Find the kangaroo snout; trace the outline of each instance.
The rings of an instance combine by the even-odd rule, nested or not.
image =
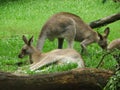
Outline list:
[[[24,55],[20,54],[19,53],[18,58],[23,58],[23,56]]]
[[[108,44],[101,46],[101,48],[106,50],[108,45]]]

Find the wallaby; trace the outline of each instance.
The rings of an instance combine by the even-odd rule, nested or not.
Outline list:
[[[120,54],[115,54],[113,53],[115,51],[115,49],[119,49],[120,50],[120,38],[119,39],[116,39],[110,42],[107,47],[107,50],[109,52],[105,53],[102,57],[102,59],[100,60],[99,64],[98,64],[97,69],[101,64],[102,63],[105,57],[106,56],[110,54],[113,53],[113,56],[116,60],[118,63],[120,65]],[[120,66],[119,67],[120,67]]]
[[[118,39],[116,39],[111,42],[107,47],[107,50],[112,50],[116,48],[116,49],[120,49],[120,38]]]
[[[37,48],[41,51],[43,47],[45,39],[54,40],[56,38],[58,38],[58,48],[61,49],[65,38],[68,43],[68,48],[73,48],[73,44],[74,40],[80,42],[81,42],[82,50],[82,51],[86,50],[86,46],[90,44],[95,42],[98,43],[98,44],[101,48],[106,49],[107,45],[107,38],[109,34],[109,28],[107,27],[104,32],[104,35],[102,35],[99,33],[93,30],[90,26],[83,22],[83,20],[78,16],[74,14],[66,12],[62,12],[58,13],[52,16],[44,25],[41,30],[41,32],[38,39],[37,44]]]
[[[114,49],[116,49],[120,50],[120,38],[114,40],[108,45],[107,50],[111,53],[117,50]],[[117,62],[118,63],[117,68],[119,71],[120,69],[120,53],[118,52],[114,54],[113,55],[113,56]]]
[[[32,47],[33,37],[31,37],[28,41],[27,39],[23,34],[23,40],[25,44],[22,48],[20,54],[17,56],[20,58],[22,58],[27,55],[31,56],[31,61],[32,59],[33,64],[32,64],[30,69],[33,70],[35,70],[44,66],[54,63],[60,64],[69,63],[75,63],[79,66],[78,67],[84,68],[82,67],[85,67],[84,62],[82,58],[78,52],[73,49],[56,49],[46,53],[41,53],[38,49],[33,46]]]

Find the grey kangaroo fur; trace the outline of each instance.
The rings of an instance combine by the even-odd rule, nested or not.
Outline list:
[[[65,38],[68,43],[68,48],[73,48],[73,44],[74,40],[80,42],[81,42],[82,51],[86,50],[86,47],[90,44],[95,42],[98,43],[98,44],[101,48],[106,49],[107,47],[107,38],[109,34],[109,28],[107,27],[104,31],[104,35],[102,35],[99,33],[95,31],[88,25],[78,16],[74,14],[66,12],[62,12],[58,13],[54,15],[50,18],[48,20],[43,26],[40,32],[40,33],[37,43],[37,48],[41,51],[43,47],[44,43],[44,42],[46,39],[53,40],[56,38],[58,39],[58,48],[61,49]]]
[[[107,49],[107,50],[111,50],[115,49],[115,48],[120,50],[120,38],[116,39],[110,42],[110,44],[108,44]]]
[[[120,54],[114,54],[113,52],[117,50],[114,49],[116,49],[120,50],[120,38],[116,39],[112,41],[108,44],[107,49],[108,52],[103,55],[102,58],[97,66],[98,69],[99,67],[103,61],[106,56],[112,53],[113,53],[112,56],[113,54],[113,56],[116,60],[118,64],[118,65],[120,69]]]
[[[70,63],[77,63],[78,67],[82,68],[85,67],[84,62],[81,56],[78,52],[73,49],[56,49],[46,53],[41,53],[38,49],[33,46],[32,47],[33,37],[31,37],[28,41],[27,39],[23,34],[23,40],[25,44],[22,48],[20,54],[17,56],[20,58],[22,58],[27,55],[31,56],[31,59],[33,63],[30,68],[31,70],[35,70],[44,66],[49,65],[53,63],[61,64]]]

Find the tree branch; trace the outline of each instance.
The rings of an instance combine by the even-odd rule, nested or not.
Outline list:
[[[69,71],[57,73],[45,74],[30,75],[26,76],[12,75],[14,74],[4,72],[0,72],[0,90],[32,90],[100,90],[105,86],[107,81],[109,78],[113,73],[114,72],[102,70],[96,69],[92,69],[86,68],[84,69],[76,69]]]
[[[118,14],[114,14],[110,16],[108,16],[104,18],[94,21],[90,22],[89,25],[91,28],[97,28],[103,26],[104,26],[113,22],[120,20],[120,13],[116,13]]]

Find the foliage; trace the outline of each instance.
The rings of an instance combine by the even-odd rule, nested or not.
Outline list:
[[[120,70],[116,71],[115,73],[110,79],[104,89],[105,90],[120,90]]]
[[[116,68],[115,74],[110,78],[107,84],[104,88],[104,90],[119,90],[120,88],[120,51],[117,49],[113,49],[115,50],[111,51],[110,55],[111,53],[112,57],[113,55],[117,63]]]
[[[45,66],[37,70],[33,71],[32,72],[29,68],[29,65],[24,66],[20,68],[16,71],[14,72],[18,74],[18,73],[23,74],[36,74],[40,73],[43,74],[56,72],[67,71],[72,69],[77,68],[77,64],[75,63],[67,63],[69,64],[65,64],[59,65],[53,64],[49,66]]]

